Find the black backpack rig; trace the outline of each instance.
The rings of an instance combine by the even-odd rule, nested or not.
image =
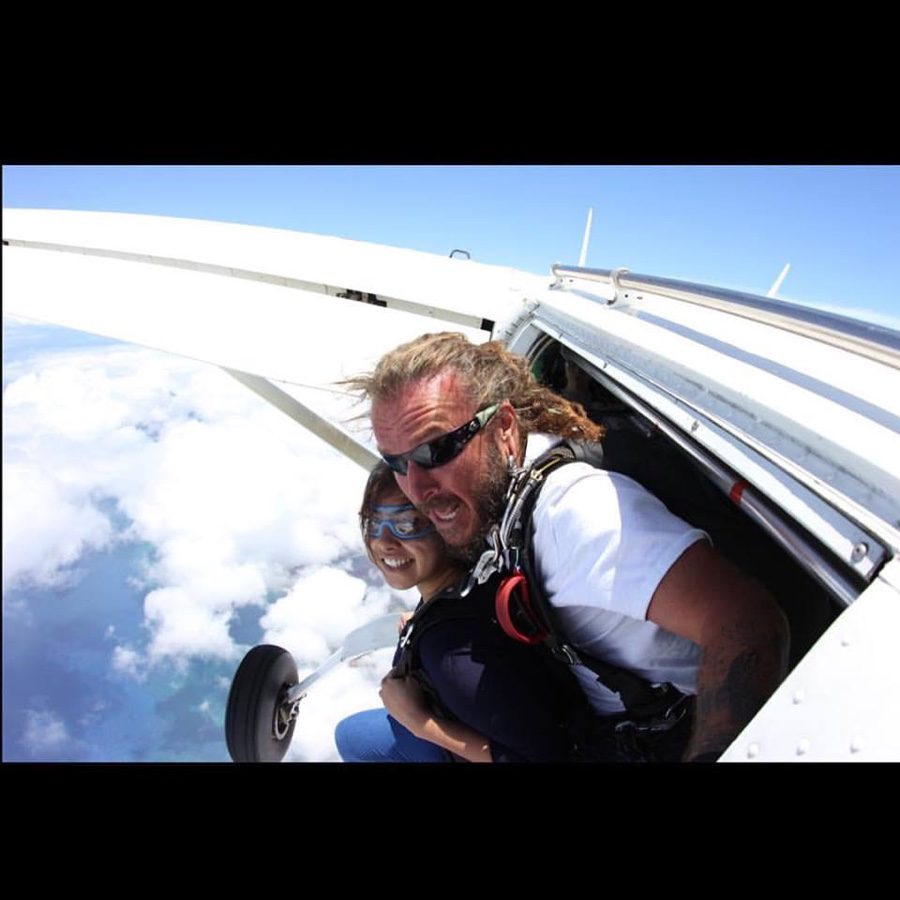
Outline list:
[[[420,647],[423,638],[431,629],[448,622],[466,620],[480,624],[476,633],[488,636],[492,631],[496,638],[491,643],[496,650],[509,640],[498,622],[495,612],[495,594],[503,578],[500,572],[493,572],[480,584],[465,576],[459,583],[420,603],[401,631],[393,670],[396,677],[412,677],[419,685],[433,714],[441,718],[453,720],[457,717],[444,703],[432,684],[422,665]],[[556,729],[561,753],[558,761],[576,761],[588,759],[587,752],[592,743],[590,732],[592,720],[596,718],[586,696],[570,671],[556,662],[539,646],[519,647],[517,651],[531,657],[527,665],[535,667],[549,688],[548,696],[552,696],[552,709],[546,710],[548,726]],[[478,656],[485,651],[479,644],[479,649]]]
[[[402,632],[398,657],[401,675],[414,671],[415,645],[425,630],[443,620],[478,615],[479,609],[463,601],[476,587],[497,582],[492,618],[509,638],[542,650],[555,664],[548,667],[565,691],[575,687],[581,697],[577,704],[585,708],[585,696],[571,668],[579,664],[590,670],[601,684],[620,696],[626,712],[607,716],[590,715],[590,735],[580,740],[607,744],[611,748],[605,759],[676,760],[686,744],[694,699],[668,683],[652,684],[632,672],[576,650],[564,637],[533,561],[534,507],[549,474],[561,466],[575,461],[603,468],[603,452],[601,444],[563,440],[526,467],[515,470],[511,478],[504,515],[499,525],[494,525],[486,538],[490,546],[472,570],[465,585],[453,591],[454,601],[441,603],[441,597],[419,607]]]

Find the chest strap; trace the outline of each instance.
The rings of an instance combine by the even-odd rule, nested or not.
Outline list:
[[[533,554],[534,523],[533,512],[541,490],[549,474],[560,466],[574,461],[587,461],[597,466],[600,455],[599,445],[587,446],[565,441],[537,459],[513,493],[504,518],[501,532],[505,548],[506,562],[514,577],[517,570],[524,574],[524,584],[517,583],[517,597],[511,597],[509,619],[516,617],[525,625],[523,633],[531,632],[527,643],[534,643],[537,635],[555,659],[569,666],[582,665],[593,673],[601,684],[619,696],[629,715],[657,727],[664,721],[678,721],[677,711],[683,707],[684,695],[669,683],[654,685],[628,670],[576,650],[565,638],[557,622],[557,615],[545,593],[542,580],[535,568]]]

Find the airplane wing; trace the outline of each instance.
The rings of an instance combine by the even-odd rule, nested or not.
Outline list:
[[[329,385],[372,366],[385,351],[426,331],[459,330],[475,341],[489,340],[496,318],[509,318],[527,298],[542,295],[550,279],[501,267],[357,241],[254,226],[133,214],[4,209],[3,293],[6,313],[109,337],[219,365],[252,390],[368,469],[377,457],[353,437],[326,420],[270,379],[290,385]],[[335,348],[327,362],[304,351],[310,341]]]
[[[488,338],[496,320],[509,318],[527,296],[544,292],[550,278],[481,263],[331,237],[252,226],[132,214],[4,209],[4,295],[6,312],[145,345],[264,377],[292,383],[324,383],[349,374],[342,359],[352,359],[357,367],[378,358],[387,347],[373,346],[372,323],[392,322],[391,346],[429,330],[456,329],[479,341]],[[341,347],[328,370],[307,365],[301,342],[312,337]]]

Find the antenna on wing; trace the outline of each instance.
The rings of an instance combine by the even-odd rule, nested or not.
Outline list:
[[[772,285],[767,293],[766,297],[775,297],[783,282],[790,268],[790,263],[787,263],[776,280]]]
[[[591,228],[592,222],[592,208],[589,208],[578,264],[579,267],[584,267],[585,263]]]

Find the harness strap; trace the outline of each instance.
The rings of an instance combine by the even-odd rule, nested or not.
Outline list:
[[[417,649],[418,643],[431,628],[452,620],[477,619],[484,620],[496,628],[501,624],[493,617],[496,611],[493,601],[498,579],[495,575],[492,580],[472,593],[461,594],[461,585],[447,589],[427,602],[421,602],[401,631],[398,656],[394,667],[398,676],[415,678],[425,693],[432,710],[436,715],[450,719],[456,718],[445,706],[422,668]],[[560,702],[559,727],[564,728],[572,744],[573,759],[587,743],[594,724],[595,716],[582,690],[570,669],[548,659],[545,648],[539,640],[534,648],[535,653],[534,664],[542,666],[547,678],[555,685]]]
[[[535,570],[532,550],[534,531],[533,511],[547,476],[561,465],[582,460],[595,464],[589,448],[564,441],[541,456],[532,466],[521,495],[514,498],[514,511],[506,525],[506,537],[527,580],[530,605],[546,632],[544,643],[555,658],[568,665],[582,665],[592,671],[599,682],[619,696],[629,715],[646,723],[668,722],[682,705],[684,695],[669,683],[653,685],[634,673],[578,651],[565,640],[556,620],[556,614],[545,593],[542,580]]]
[[[442,593],[428,601],[421,601],[410,618],[405,624],[400,634],[399,643],[400,655],[394,667],[399,676],[404,677],[413,673],[415,667],[415,650],[417,642],[428,629],[446,620],[476,618],[479,614],[472,605],[459,598],[446,598],[441,596],[446,592]],[[451,602],[440,602],[442,598]]]
[[[422,600],[401,631],[398,645],[399,655],[394,666],[397,677],[413,677],[421,688],[433,713],[443,718],[450,719],[455,718],[446,707],[424,671],[419,664],[416,652],[417,644],[426,631],[438,624],[452,619],[474,619],[479,615],[471,604],[462,599],[442,597],[443,593],[427,601]]]

